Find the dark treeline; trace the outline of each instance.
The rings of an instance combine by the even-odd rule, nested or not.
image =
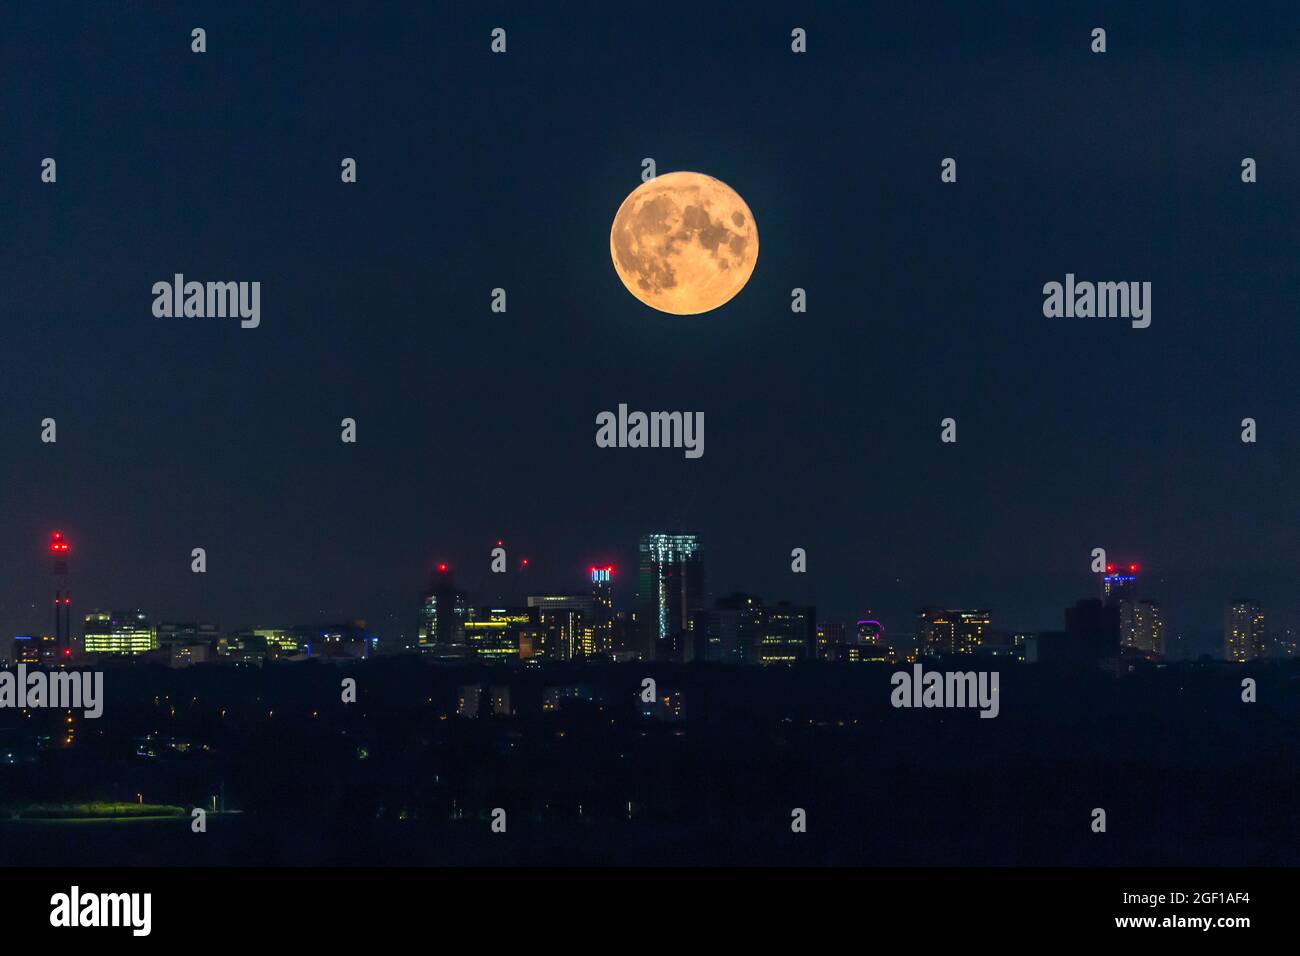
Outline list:
[[[105,715],[93,721],[74,714],[71,746],[64,746],[66,712],[0,710],[0,861],[7,865],[146,863],[313,864],[340,863],[670,863],[1242,865],[1300,863],[1294,808],[1300,792],[1296,731],[1300,714],[1300,666],[1196,664],[1144,669],[1121,677],[1052,671],[1016,663],[1000,665],[1000,715],[981,720],[978,709],[895,709],[890,703],[892,667],[815,665],[764,669],[701,665],[553,665],[542,668],[433,667],[413,658],[378,658],[342,665],[309,662],[252,667],[206,666],[177,670],[127,663],[105,667]],[[134,800],[212,809],[214,799],[225,812],[211,815],[206,834],[191,833],[189,819],[122,823],[42,823],[18,818],[24,805]],[[1242,702],[1241,679],[1256,678],[1258,703]],[[807,833],[791,833],[792,809],[807,811]],[[507,832],[491,832],[492,809],[506,810]],[[656,680],[657,704],[640,699],[646,677]],[[1107,832],[1091,831],[1093,809],[1106,810]],[[342,702],[343,679],[356,679],[356,703]]]

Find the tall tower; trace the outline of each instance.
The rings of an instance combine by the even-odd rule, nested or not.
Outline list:
[[[1252,600],[1240,600],[1229,605],[1225,611],[1224,626],[1224,656],[1227,661],[1246,662],[1265,656],[1264,612],[1260,604]]]
[[[691,624],[691,613],[704,607],[704,567],[698,539],[695,535],[647,534],[640,539],[639,553],[638,605],[644,617],[642,623],[646,630],[642,656],[647,659],[683,660]]]
[[[601,567],[593,565],[590,569],[593,601],[592,644],[587,656],[607,656],[613,652],[613,622],[614,618],[612,593],[614,570],[612,564]]]
[[[442,659],[459,660],[469,656],[464,627],[468,611],[466,593],[456,587],[453,574],[446,563],[438,564],[422,607],[418,644],[419,651]]]
[[[63,662],[72,656],[70,621],[70,593],[68,584],[70,544],[59,531],[54,531],[51,536],[49,547],[52,558],[52,571],[55,583],[54,610],[55,636],[55,652],[59,661]]]

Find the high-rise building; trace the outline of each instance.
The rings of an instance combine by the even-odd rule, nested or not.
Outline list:
[[[707,613],[708,619],[704,657],[709,660],[731,663],[753,660],[762,634],[763,614],[764,610],[762,600],[757,596],[738,592],[719,599],[714,610]]]
[[[1264,612],[1258,602],[1251,600],[1242,600],[1230,604],[1225,611],[1224,628],[1224,656],[1228,661],[1245,662],[1264,656],[1265,646]]]
[[[1121,646],[1137,653],[1150,660],[1162,659],[1165,654],[1165,625],[1160,604],[1150,601],[1123,599],[1119,602]]]
[[[137,655],[156,650],[158,646],[156,629],[143,612],[137,610],[107,612],[93,611],[84,617],[84,649],[87,654]]]
[[[1073,666],[1092,667],[1118,660],[1120,651],[1120,614],[1118,606],[1105,604],[1102,599],[1087,599],[1078,601],[1065,611],[1065,630],[1058,653],[1040,656],[1040,660],[1052,658]]]
[[[643,656],[652,659],[681,660],[688,656],[692,646],[690,640],[693,612],[704,606],[705,596],[703,562],[698,539],[695,535],[656,534],[642,535],[639,547],[638,605],[643,615],[642,623],[647,628]]]
[[[542,656],[555,660],[569,660],[580,657],[588,656],[588,650],[594,647],[594,620],[596,616],[595,596],[591,594],[554,594],[550,595],[530,595],[527,599],[528,608],[537,610],[538,622],[545,633],[545,652]]]
[[[591,639],[589,647],[584,647],[584,655],[589,658],[594,657],[607,657],[614,652],[613,628],[614,624],[613,591],[614,569],[612,565],[590,567],[592,587],[593,611],[591,622]]]
[[[926,609],[918,612],[917,646],[919,655],[935,657],[956,654],[972,654],[980,647],[990,627],[991,615],[988,610]]]
[[[466,594],[456,587],[453,574],[447,564],[439,564],[433,574],[430,589],[424,600],[418,636],[418,649],[421,653],[448,660],[461,660],[469,656],[464,630],[468,607]]]
[[[810,606],[796,606],[787,601],[763,608],[761,631],[755,655],[757,663],[764,665],[782,663],[790,663],[814,659],[816,644],[816,610]]]
[[[1102,577],[1101,592],[1101,600],[1106,606],[1117,607],[1122,600],[1137,600],[1137,564],[1133,563],[1126,566],[1108,564]]]

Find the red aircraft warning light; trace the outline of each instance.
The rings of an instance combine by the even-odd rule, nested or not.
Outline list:
[[[50,551],[53,553],[67,553],[70,549],[69,544],[61,533],[56,531],[52,533],[50,543]]]

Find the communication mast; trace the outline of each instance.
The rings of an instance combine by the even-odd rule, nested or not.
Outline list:
[[[72,656],[70,617],[70,606],[71,600],[68,582],[70,545],[61,532],[56,531],[51,534],[49,549],[53,559],[52,567],[56,588],[54,599],[54,607],[56,650],[57,657],[61,662]]]

